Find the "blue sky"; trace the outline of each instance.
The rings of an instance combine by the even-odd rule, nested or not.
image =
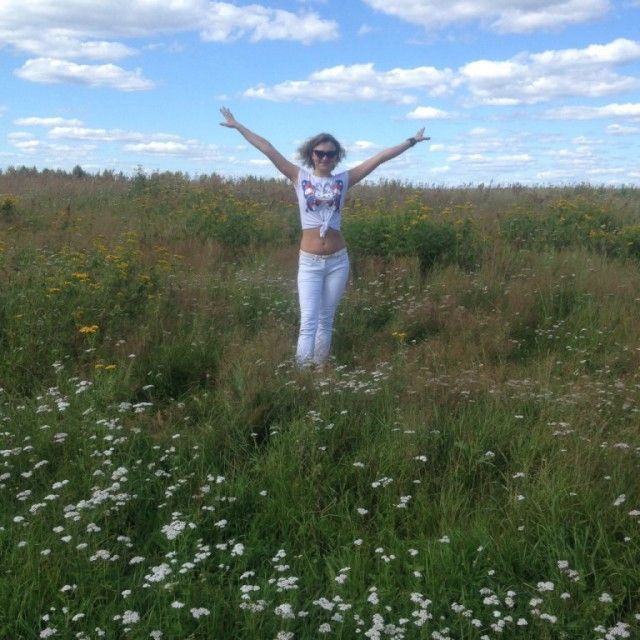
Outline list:
[[[640,185],[640,0],[279,0],[261,3],[173,0],[1,0],[0,5],[0,168],[16,165],[69,169],[78,164],[90,172],[106,169],[124,172],[166,170],[202,174],[277,176],[276,170],[234,131],[219,126],[219,106],[229,106],[238,120],[269,140],[292,161],[301,142],[319,131],[331,131],[347,147],[347,168],[385,147],[396,144],[424,126],[432,139],[379,168],[370,179],[389,178],[430,185],[493,184],[562,184],[578,182]]]

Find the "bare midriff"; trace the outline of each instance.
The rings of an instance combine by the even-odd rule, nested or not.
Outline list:
[[[320,236],[320,228],[314,228],[310,229],[303,229],[300,249],[304,251],[318,255],[328,255],[336,252],[342,249],[346,246],[345,242],[340,232],[332,228],[329,228],[324,238]]]

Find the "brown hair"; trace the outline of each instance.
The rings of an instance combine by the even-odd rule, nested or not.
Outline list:
[[[321,143],[328,142],[332,143],[335,147],[337,152],[336,161],[338,163],[343,160],[346,155],[346,151],[334,136],[328,133],[320,133],[310,138],[299,147],[298,151],[298,155],[303,165],[309,168],[314,168],[313,160],[312,157],[314,148]]]

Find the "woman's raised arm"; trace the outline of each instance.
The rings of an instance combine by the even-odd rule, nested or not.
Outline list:
[[[236,120],[230,110],[223,106],[220,110],[225,120],[221,125],[229,128],[233,128],[239,131],[247,141],[268,157],[280,172],[291,181],[295,182],[298,175],[298,167],[287,159],[268,141],[250,130]]]
[[[373,171],[381,164],[401,154],[419,142],[431,139],[424,136],[424,128],[422,128],[414,136],[395,146],[386,149],[366,160],[359,165],[353,168],[348,171],[349,179],[349,186],[352,186],[363,179]]]

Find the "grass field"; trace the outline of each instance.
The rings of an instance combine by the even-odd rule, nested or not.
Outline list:
[[[285,182],[162,174],[124,176],[11,169],[0,173],[0,552],[0,638],[304,639],[308,638],[597,639],[632,638],[640,634],[640,190],[620,188],[418,187],[397,183],[357,186],[347,199],[343,225],[352,259],[352,278],[337,319],[332,365],[322,371],[298,371],[291,362],[297,331],[296,269],[298,228],[293,191]]]

